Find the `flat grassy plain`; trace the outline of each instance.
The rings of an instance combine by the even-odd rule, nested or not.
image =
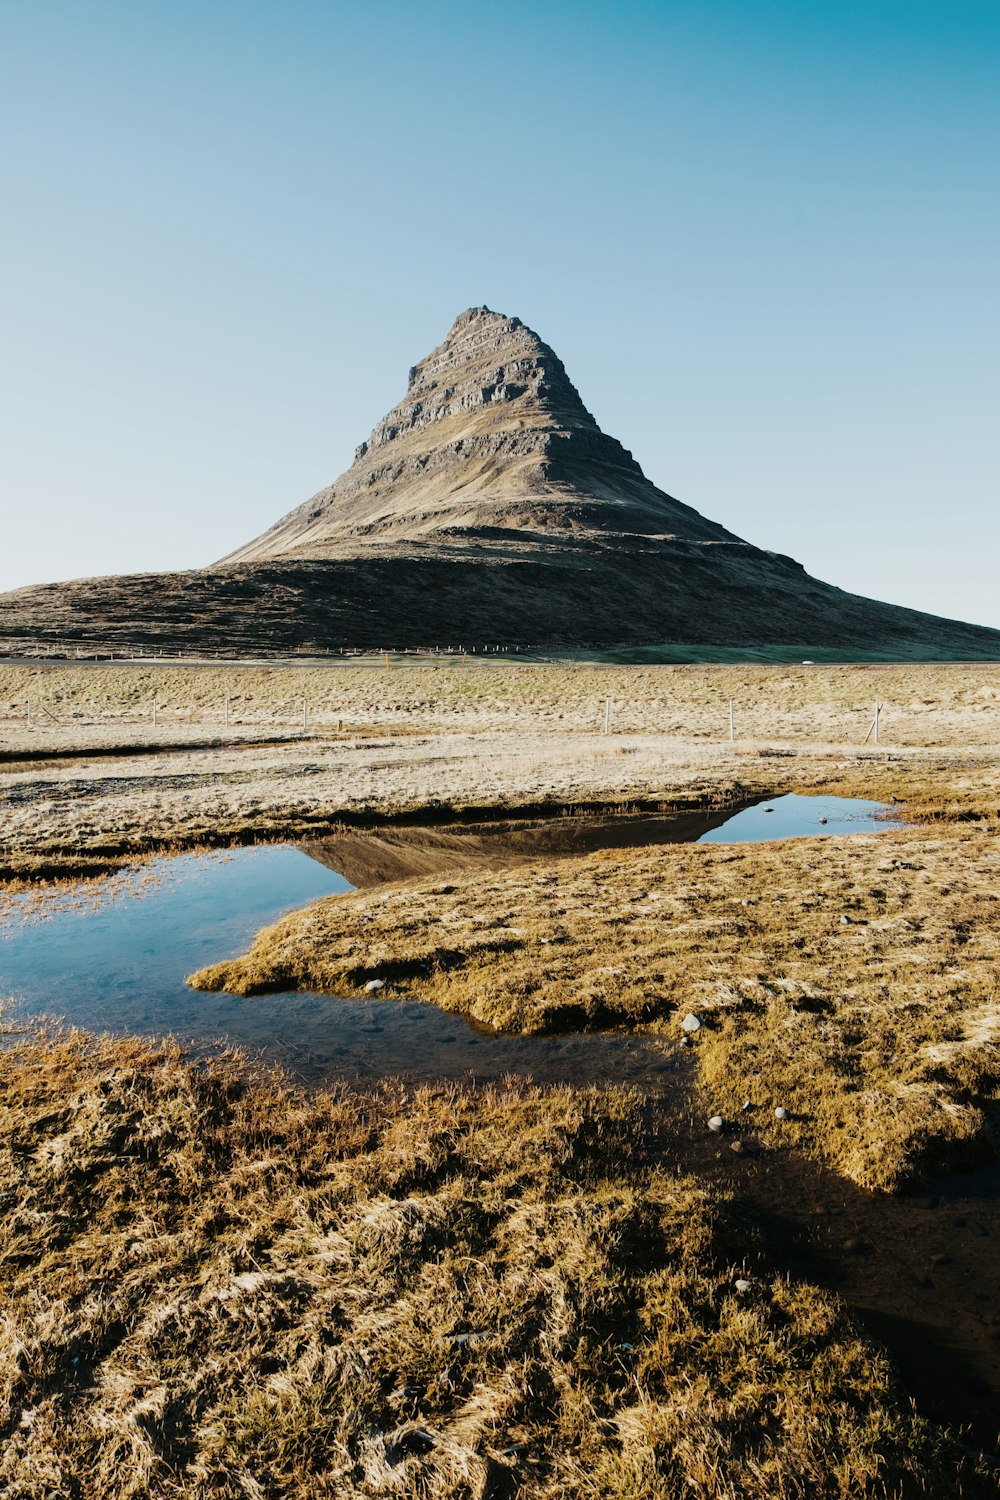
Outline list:
[[[750,794],[823,785],[836,775],[861,786],[888,766],[946,771],[956,796],[975,795],[995,769],[1000,697],[1000,667],[970,666],[744,668],[718,667],[397,667],[380,672],[367,668],[71,666],[0,665],[0,876],[96,873],[144,852],[318,836],[340,825],[403,816],[420,821],[479,809],[504,814],[528,807],[706,806],[733,803]],[[876,699],[883,702],[880,747],[863,744]],[[730,697],[736,701],[736,742],[728,742]],[[310,703],[309,734],[301,734],[303,697]],[[609,697],[612,734],[601,733]],[[228,732],[221,717],[228,696],[232,715]]]
[[[738,1207],[718,1188],[664,1165],[648,1102],[614,1089],[440,1088],[305,1093],[234,1058],[188,1061],[174,1046],[57,1036],[24,1038],[0,1056],[4,1432],[0,1479],[12,1496],[209,1496],[648,1497],[956,1496],[998,1493],[998,1470],[963,1440],[916,1415],[894,1372],[829,1291],[776,1268]],[[157,852],[534,811],[725,807],[749,796],[816,790],[896,801],[905,830],[757,846],[665,846],[429,874],[318,903],[262,932],[247,954],[197,976],[240,993],[295,984],[356,992],[371,978],[489,1026],[522,1032],[638,1027],[680,1057],[679,1019],[690,1009],[703,1021],[690,1046],[702,1108],[736,1120],[748,1099],[763,1152],[798,1151],[863,1189],[892,1194],[993,1155],[999,1028],[1000,667],[735,668],[162,668],[0,666],[0,863],[9,889],[118,868]],[[862,744],[876,698],[883,703],[881,745]],[[303,695],[310,703],[310,734],[293,735]],[[737,742],[728,743],[728,699],[737,701]],[[611,697],[612,734],[599,733]]]

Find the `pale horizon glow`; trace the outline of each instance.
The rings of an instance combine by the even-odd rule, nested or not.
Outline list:
[[[1000,8],[990,0],[879,0],[879,4],[717,0],[510,0],[502,8],[450,3],[176,0],[168,7],[136,7],[112,0],[49,0],[5,14],[0,112],[8,144],[0,263],[5,335],[0,423],[0,589],[97,574],[206,566],[254,536],[349,467],[355,447],[404,392],[407,372],[473,303],[518,316],[555,349],[596,420],[630,449],[654,483],[751,542],[795,556],[812,574],[853,592],[1000,628],[998,186]]]

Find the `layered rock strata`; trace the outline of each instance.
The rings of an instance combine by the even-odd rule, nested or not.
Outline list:
[[[791,558],[755,547],[651,484],[626,448],[599,429],[556,354],[519,320],[477,306],[460,315],[443,343],[410,371],[406,395],[357,449],[352,466],[336,481],[210,569],[43,585],[0,596],[0,652],[148,650],[271,653],[484,645],[539,651],[616,649],[682,643],[687,648],[799,648],[886,657],[1000,658],[1000,633],[853,596],[812,578]]]

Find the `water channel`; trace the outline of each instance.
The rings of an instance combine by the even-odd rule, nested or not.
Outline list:
[[[542,856],[570,856],[596,848],[633,847],[663,842],[712,842],[873,831],[890,826],[879,803],[789,795],[750,807],[675,815],[564,818],[460,827],[353,832],[304,848],[277,844],[159,859],[133,873],[83,887],[14,897],[8,921],[0,925],[0,997],[12,997],[14,1016],[46,1013],[88,1030],[175,1037],[197,1047],[228,1043],[280,1062],[308,1082],[326,1078],[491,1079],[514,1073],[545,1081],[617,1080],[649,1086],[663,1070],[662,1052],[634,1034],[526,1038],[488,1035],[426,1003],[286,993],[248,1000],[193,992],[184,982],[188,973],[244,950],[257,930],[297,906],[387,879],[478,864],[519,863]]]
[[[244,951],[256,931],[290,909],[361,886],[448,869],[523,863],[535,859],[677,842],[714,843],[880,831],[894,826],[891,810],[869,801],[789,795],[748,806],[683,814],[589,817],[353,831],[304,847],[273,845],[159,859],[107,880],[9,897],[0,926],[0,997],[9,996],[8,1022],[44,1013],[95,1032],[174,1036],[198,1050],[229,1044],[281,1065],[307,1084],[338,1079],[365,1085],[393,1076],[409,1082],[497,1080],[512,1075],[548,1082],[633,1084],[650,1097],[662,1133],[664,1164],[722,1185],[761,1240],[771,1264],[837,1289],[875,1338],[890,1348],[911,1391],[929,1415],[968,1425],[988,1449],[995,1441],[1000,1400],[996,1354],[1000,1320],[992,1315],[989,1296],[1000,1270],[1000,1165],[936,1186],[919,1198],[874,1199],[802,1155],[784,1150],[755,1151],[752,1114],[746,1121],[747,1154],[735,1155],[705,1128],[692,1054],[632,1032],[528,1038],[485,1034],[425,1003],[296,993],[246,999],[192,992],[183,981],[194,969]]]

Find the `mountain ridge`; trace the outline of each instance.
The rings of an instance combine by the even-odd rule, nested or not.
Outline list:
[[[339,478],[209,568],[38,585],[0,596],[0,652],[81,649],[220,651],[260,655],[490,643],[507,649],[608,651],[683,643],[693,648],[834,651],[874,658],[1000,659],[1000,632],[853,595],[810,576],[794,558],[754,546],[652,484],[627,448],[599,428],[554,351],[521,321],[480,306],[461,312],[443,342],[409,370],[405,394],[356,449],[353,463]]]
[[[384,536],[398,542],[433,539],[443,544],[483,529],[550,534],[591,530],[681,536],[689,539],[742,540],[652,485],[628,449],[602,431],[580,397],[557,354],[521,321],[480,305],[459,314],[443,343],[410,370],[406,394],[356,449],[353,465],[341,476],[259,536],[223,558],[224,565],[278,556],[345,556],[359,543]]]

